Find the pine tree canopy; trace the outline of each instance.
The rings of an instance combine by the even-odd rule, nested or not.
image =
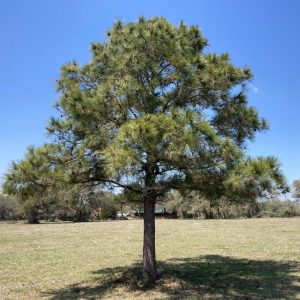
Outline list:
[[[74,183],[85,182],[124,188],[137,194],[151,193],[155,199],[171,189],[194,189],[207,196],[216,198],[226,194],[245,195],[250,190],[251,198],[277,187],[284,188],[285,183],[275,158],[246,158],[244,152],[246,140],[253,140],[255,133],[267,129],[267,124],[248,103],[246,93],[248,84],[252,77],[250,69],[246,67],[236,67],[230,61],[229,54],[206,53],[207,42],[197,26],[187,26],[182,22],[176,27],[163,18],[144,19],[140,18],[138,22],[125,24],[118,20],[108,32],[106,42],[98,42],[91,45],[91,60],[86,64],[81,66],[74,62],[63,64],[57,86],[60,97],[56,104],[61,117],[51,119],[47,129],[51,137],[52,145],[47,145],[37,149],[30,149],[25,161],[14,164],[11,173],[23,173],[23,179],[35,165],[31,162],[41,156],[41,152],[48,152],[48,163],[45,155],[35,163],[42,165],[36,168],[38,179],[37,184],[49,175],[58,170],[60,179]],[[45,172],[45,164],[50,169]],[[17,182],[22,179],[14,178]]]

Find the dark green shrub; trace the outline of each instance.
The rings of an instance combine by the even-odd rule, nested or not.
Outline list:
[[[0,194],[0,221],[15,220],[20,219],[19,205],[17,201],[14,198],[6,196]]]
[[[116,219],[117,213],[117,208],[115,204],[107,202],[102,208],[100,214],[100,218],[104,220],[111,219]]]

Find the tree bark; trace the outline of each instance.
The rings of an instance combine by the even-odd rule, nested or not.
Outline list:
[[[144,234],[143,257],[143,280],[148,283],[155,283],[157,276],[156,256],[155,251],[155,197],[154,199],[150,196],[144,196]]]

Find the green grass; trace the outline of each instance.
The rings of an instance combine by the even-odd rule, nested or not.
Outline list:
[[[25,224],[0,224],[0,299],[134,299],[300,299],[300,218],[286,219],[205,220],[157,220],[157,255],[160,278],[156,287],[144,286],[140,280],[140,265],[142,250],[142,221],[138,220],[94,223],[72,223],[29,225]]]

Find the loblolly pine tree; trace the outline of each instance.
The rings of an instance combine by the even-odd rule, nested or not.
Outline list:
[[[279,170],[277,161],[272,158],[249,159],[244,156],[245,141],[253,139],[256,132],[267,128],[266,120],[260,118],[256,110],[247,103],[246,90],[247,84],[252,77],[250,68],[240,68],[232,65],[228,54],[208,54],[204,52],[207,42],[197,26],[188,26],[181,22],[179,26],[172,25],[164,18],[145,19],[141,17],[137,22],[124,25],[120,20],[108,31],[106,41],[92,44],[91,48],[92,58],[87,64],[80,66],[74,61],[63,66],[57,84],[60,97],[56,105],[61,117],[51,119],[48,129],[54,145],[58,146],[60,150],[54,155],[56,163],[52,170],[57,169],[64,174],[61,178],[71,183],[92,183],[98,185],[121,188],[129,194],[133,194],[144,203],[143,279],[148,282],[155,282],[157,275],[155,247],[155,202],[169,190],[196,190],[203,196],[215,199],[226,196],[237,200],[241,195],[253,198],[279,187],[284,187],[284,179]]]

